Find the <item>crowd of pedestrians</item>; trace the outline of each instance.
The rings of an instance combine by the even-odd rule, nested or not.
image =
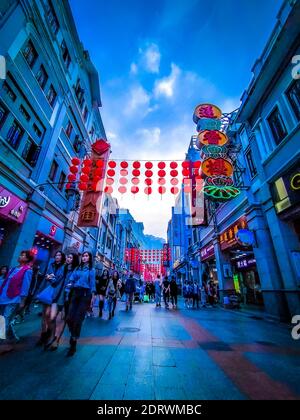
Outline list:
[[[0,267],[0,314],[5,318],[5,338],[10,341],[19,342],[14,326],[17,319],[22,321],[25,315],[29,313],[31,304],[42,304],[40,336],[35,346],[41,346],[46,350],[56,351],[67,325],[70,335],[68,356],[74,355],[85,318],[95,316],[95,308],[100,309],[96,316],[100,318],[104,317],[104,312],[108,313],[108,321],[115,317],[118,301],[125,302],[125,311],[132,311],[133,301],[155,303],[156,308],[161,307],[162,301],[166,309],[177,309],[179,289],[175,277],[168,278],[158,275],[154,281],[145,283],[141,280],[136,279],[133,272],[120,274],[117,270],[112,271],[105,269],[98,263],[94,263],[92,254],[84,251],[79,260],[77,253],[69,253],[65,254],[61,251],[57,251],[45,274],[41,275],[39,268],[34,262],[34,258],[30,251],[25,250],[20,253],[17,266],[12,268],[6,266]],[[200,288],[196,282],[185,282],[182,291],[184,302],[186,308],[196,308],[216,305],[217,292],[213,284]]]

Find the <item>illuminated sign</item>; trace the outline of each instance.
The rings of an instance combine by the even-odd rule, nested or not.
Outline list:
[[[223,232],[220,236],[220,245],[222,250],[229,248],[238,244],[238,239],[237,241],[236,235],[239,230],[242,230],[247,228],[247,223],[245,218],[243,217],[236,222]]]
[[[210,146],[224,146],[229,140],[226,134],[216,130],[205,130],[200,132],[197,138],[198,142],[199,143],[206,146],[212,145]]]
[[[295,190],[300,190],[300,173],[296,173],[296,174],[292,176],[290,184],[292,189]]]
[[[10,196],[4,197],[6,196],[0,196],[0,207],[3,208],[7,206],[9,204],[10,200]]]
[[[200,119],[204,118],[213,119],[220,119],[222,116],[222,111],[217,106],[210,104],[199,104],[195,109],[193,117],[193,121],[197,124],[199,120]]]
[[[216,159],[208,158],[203,161],[202,166],[202,173],[207,176],[231,176],[233,173],[233,167],[231,163],[227,160],[222,158]]]

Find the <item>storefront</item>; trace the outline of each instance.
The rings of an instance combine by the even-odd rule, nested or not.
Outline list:
[[[28,204],[23,200],[5,188],[0,184],[0,254],[1,264],[7,264],[7,256],[11,254],[12,250],[13,250],[18,237],[20,227],[24,222],[28,208]]]
[[[253,246],[255,243],[255,238],[254,233],[248,230],[247,222],[245,217],[241,217],[220,235],[220,247],[228,262],[228,269],[233,277],[234,288],[237,293],[241,293],[244,303],[259,305],[263,305],[263,299],[261,291],[261,284],[257,269],[256,262],[253,251]]]
[[[216,285],[218,284],[218,280],[215,255],[214,246],[214,245],[211,241],[209,244],[202,248],[201,247],[200,254],[201,261],[202,267],[202,276],[201,281],[206,283],[210,281],[213,281]]]

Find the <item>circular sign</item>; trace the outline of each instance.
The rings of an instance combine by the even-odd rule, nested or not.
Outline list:
[[[203,130],[198,134],[197,138],[197,142],[196,144],[199,149],[203,146],[201,145],[208,146],[222,146],[229,142],[227,135],[220,131],[216,130]]]
[[[253,246],[255,242],[255,237],[253,232],[246,229],[240,229],[242,230],[238,230],[235,236],[237,240],[241,245],[246,246]]]
[[[197,124],[199,120],[200,119],[204,118],[215,119],[220,119],[222,116],[222,111],[216,106],[212,104],[199,104],[195,109],[193,116],[193,121]]]
[[[202,167],[202,173],[208,177],[213,176],[232,176],[233,172],[233,168],[232,164],[228,160],[221,158],[216,159],[210,158],[203,160]]]

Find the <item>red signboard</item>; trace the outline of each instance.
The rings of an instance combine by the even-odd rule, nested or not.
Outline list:
[[[25,217],[28,206],[27,203],[9,191],[4,188],[5,187],[0,186],[0,217],[14,221],[20,224],[24,222]]]
[[[215,255],[214,250],[214,246],[211,242],[210,244],[201,249],[200,253],[201,257],[201,261],[203,261],[212,257]]]

